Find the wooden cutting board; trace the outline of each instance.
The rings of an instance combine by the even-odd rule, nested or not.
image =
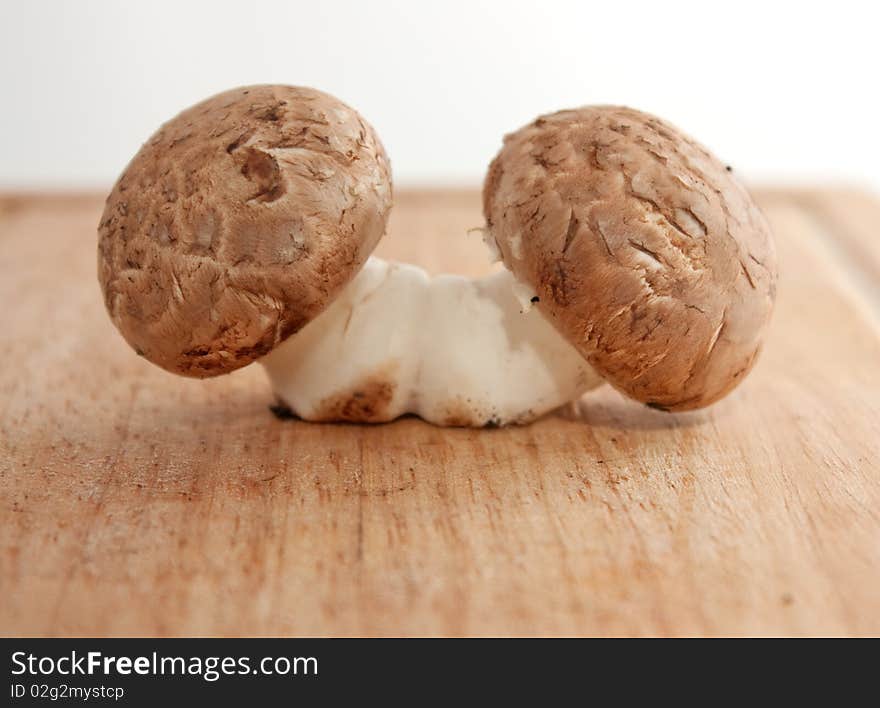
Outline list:
[[[730,397],[704,412],[671,415],[629,402],[607,388],[528,427],[492,430],[438,429],[413,418],[373,427],[281,421],[269,413],[270,390],[258,366],[209,382],[186,380],[164,373],[131,353],[103,311],[95,274],[99,196],[8,196],[0,198],[0,626],[3,635],[702,635],[785,634],[860,635],[880,633],[880,203],[857,191],[764,191],[758,196],[778,236],[781,270],[778,306],[763,356],[747,382]],[[482,243],[465,229],[482,223],[475,192],[400,192],[382,254],[442,270],[479,274],[487,267]]]

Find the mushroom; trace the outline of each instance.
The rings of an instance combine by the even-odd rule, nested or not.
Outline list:
[[[728,168],[692,139],[657,117],[624,107],[599,106],[562,111],[544,116],[506,138],[504,146],[490,167],[483,190],[484,215],[507,268],[540,295],[540,310],[606,381],[631,398],[663,410],[686,410],[709,405],[731,391],[754,365],[775,299],[777,270],[775,250],[769,226],[753,200]]]
[[[112,190],[99,229],[99,277],[110,316],[134,350],[169,371],[198,378],[225,373],[260,359],[280,402],[300,418],[315,421],[384,422],[410,412],[439,425],[476,426],[527,422],[608,381],[630,397],[668,411],[706,406],[732,389],[754,363],[775,295],[775,256],[767,222],[729,170],[692,140],[659,119],[627,108],[591,107],[547,115],[507,137],[486,178],[483,192],[486,243],[508,268],[475,280],[448,274],[431,278],[423,269],[368,256],[384,231],[391,204],[391,179],[387,158],[375,133],[356,111],[313,89],[257,85],[227,92],[193,106],[162,127],[135,157]]]
[[[282,86],[250,86],[221,93],[186,110],[161,127],[140,150],[120,176],[108,198],[99,227],[99,278],[110,317],[131,346],[150,361],[175,373],[199,378],[232,372],[262,356],[318,315],[355,275],[383,234],[391,204],[390,166],[375,132],[356,112],[333,97],[314,89]]]

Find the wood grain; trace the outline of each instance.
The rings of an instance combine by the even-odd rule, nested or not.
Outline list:
[[[434,428],[412,418],[376,427],[279,421],[269,413],[270,391],[258,366],[210,382],[179,379],[152,367],[128,350],[103,311],[95,275],[95,231],[102,200],[91,196],[9,196],[0,198],[0,540],[0,632],[5,635],[861,635],[880,633],[880,314],[877,298],[877,203],[858,192],[773,192],[761,198],[778,238],[782,270],[778,307],[764,355],[741,389],[708,411],[671,416],[639,406],[606,389],[528,427],[481,431]],[[464,231],[481,223],[478,196],[472,192],[399,193],[389,237],[381,251],[441,270],[477,273],[488,268],[479,238]]]

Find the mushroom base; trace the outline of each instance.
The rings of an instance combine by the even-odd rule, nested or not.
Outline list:
[[[578,397],[603,381],[577,352],[531,304],[512,274],[505,270],[476,280],[452,275],[431,277],[419,267],[371,258],[343,292],[321,315],[261,359],[277,396],[298,417],[311,421],[385,422],[410,413],[441,426],[481,426],[526,423]]]

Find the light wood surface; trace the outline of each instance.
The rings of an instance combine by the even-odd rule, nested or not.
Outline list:
[[[858,191],[770,191],[759,196],[778,238],[782,272],[778,306],[763,356],[742,388],[708,411],[672,416],[629,402],[607,388],[528,427],[493,430],[438,429],[411,418],[376,427],[279,421],[269,413],[270,390],[258,366],[212,381],[181,380],[152,367],[129,350],[104,313],[95,276],[96,227],[102,199],[92,196],[9,196],[0,198],[0,628],[3,635],[804,635],[862,635],[880,631],[880,204]],[[398,193],[390,234],[380,251],[440,270],[476,273],[487,267],[480,238],[464,231],[481,223],[476,192]]]

